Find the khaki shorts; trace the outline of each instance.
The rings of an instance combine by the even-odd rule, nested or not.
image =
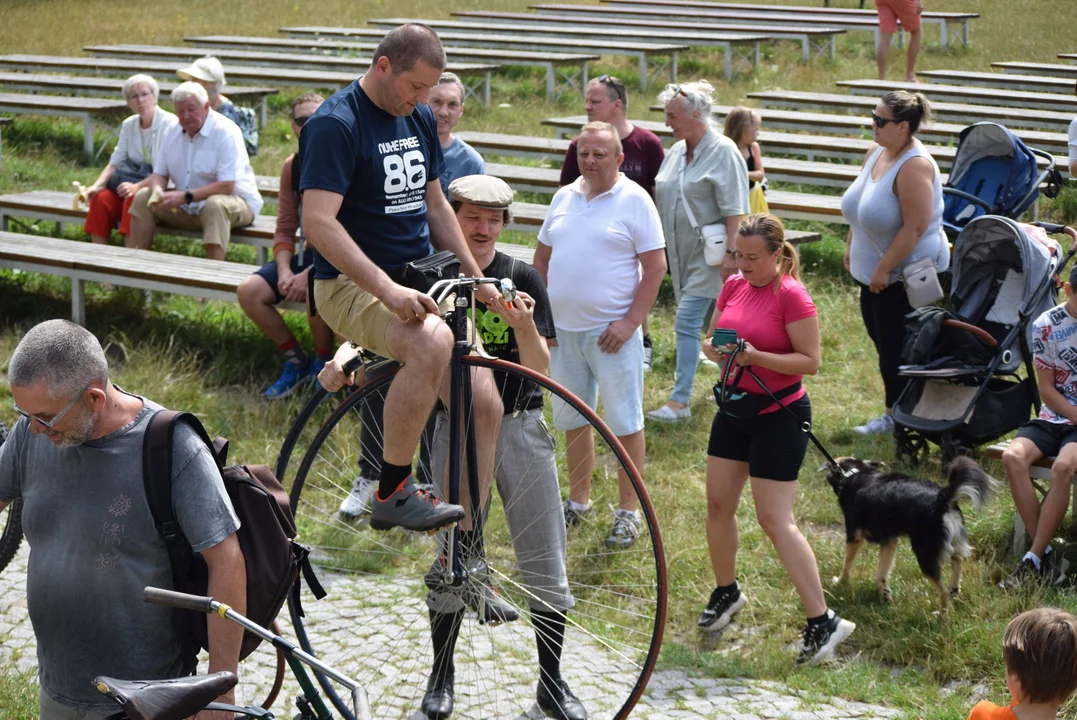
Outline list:
[[[356,285],[344,275],[331,279],[314,279],[314,299],[317,312],[334,331],[363,348],[382,357],[397,359],[389,352],[385,337],[388,325],[396,316],[376,297]]]

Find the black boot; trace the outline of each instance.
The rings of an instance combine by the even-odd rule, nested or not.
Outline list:
[[[429,611],[433,652],[434,657],[433,668],[429,677],[421,708],[424,714],[432,720],[443,720],[451,716],[454,706],[454,672],[453,655],[463,613],[442,614]]]
[[[545,715],[560,720],[587,720],[587,712],[583,705],[572,692],[560,674],[560,661],[566,622],[565,614],[553,611],[532,611],[532,620],[536,633],[540,670],[540,677],[536,694],[537,703]]]

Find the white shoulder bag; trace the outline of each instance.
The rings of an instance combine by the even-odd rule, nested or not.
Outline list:
[[[727,228],[724,222],[699,226],[684,192],[684,170],[683,166],[679,176],[679,186],[681,198],[685,212],[691,224],[703,246],[704,258],[706,263],[711,266],[720,266],[726,253],[727,237]]]

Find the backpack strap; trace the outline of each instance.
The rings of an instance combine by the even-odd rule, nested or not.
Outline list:
[[[173,575],[174,587],[179,587],[179,581],[187,576],[192,556],[190,545],[176,518],[172,498],[173,439],[176,425],[181,422],[186,423],[203,440],[220,468],[220,458],[227,453],[227,442],[218,450],[208,436],[200,421],[190,413],[167,410],[160,410],[152,416],[144,436],[143,447],[143,482],[146,496],[156,529],[163,539],[168,552]]]

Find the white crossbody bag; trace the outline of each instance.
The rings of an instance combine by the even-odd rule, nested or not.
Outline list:
[[[727,238],[727,228],[724,222],[699,226],[684,193],[684,170],[683,166],[679,176],[679,186],[681,198],[685,212],[692,227],[695,231],[703,246],[704,258],[708,266],[717,266],[721,265],[726,252]]]
[[[934,303],[942,299],[945,295],[940,283],[937,272],[937,264],[941,262],[942,250],[941,244],[936,258],[926,257],[919,260],[907,263],[900,268],[899,274],[904,286],[909,304],[914,310]],[[881,254],[885,254],[875,243],[869,236],[869,241]],[[944,233],[939,242],[947,242]]]

